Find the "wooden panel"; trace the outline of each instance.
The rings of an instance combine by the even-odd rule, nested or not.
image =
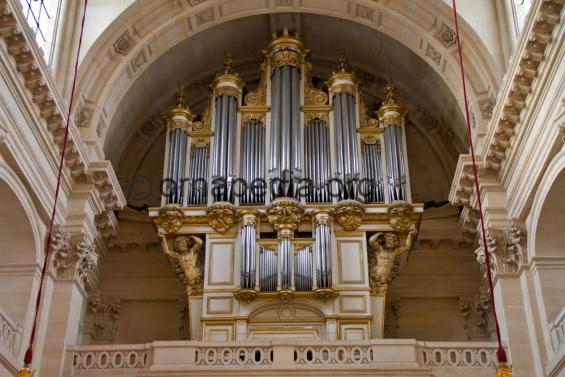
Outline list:
[[[226,285],[233,285],[234,253],[234,242],[212,242],[210,245],[208,271],[208,286]]]
[[[337,240],[337,250],[339,274],[339,284],[365,284],[364,271],[364,267],[363,246],[361,241],[357,240]]]

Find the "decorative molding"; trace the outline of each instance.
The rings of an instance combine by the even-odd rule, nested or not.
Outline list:
[[[442,22],[440,31],[436,34],[437,39],[447,48],[451,47],[452,46],[456,43],[456,35],[454,31],[448,26],[444,23]]]
[[[436,49],[433,45],[428,42],[426,47],[425,56],[430,58],[436,65],[437,66],[439,66],[441,62],[442,56],[440,52],[436,50]]]
[[[119,301],[115,302],[110,302],[98,293],[94,296],[89,298],[82,328],[82,333],[89,335],[93,341],[103,341],[112,342],[115,333],[117,329],[117,322],[120,316],[121,306]]]
[[[134,44],[133,40],[130,35],[128,30],[126,30],[119,36],[113,44],[114,50],[115,52],[124,56],[128,54],[131,48]]]

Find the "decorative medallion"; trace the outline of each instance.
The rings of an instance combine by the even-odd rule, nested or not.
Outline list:
[[[295,230],[301,221],[304,210],[300,203],[297,200],[289,198],[279,198],[274,200],[268,208],[266,213],[269,221],[273,226],[276,231],[287,229]]]
[[[388,209],[389,219],[389,223],[394,230],[398,232],[406,232],[412,223],[411,217],[413,213],[413,208],[411,204],[401,201],[397,201],[392,203]]]
[[[231,203],[225,202],[218,202],[213,204],[209,207],[207,212],[208,220],[208,224],[216,231],[220,233],[224,233],[230,229],[236,222],[236,212],[234,207]]]
[[[159,223],[164,229],[168,233],[173,233],[177,231],[182,225],[183,221],[183,212],[180,206],[176,204],[168,204],[159,210]]]
[[[343,200],[336,205],[333,212],[335,221],[346,231],[352,231],[357,229],[360,225],[362,221],[362,217],[365,211],[363,204],[357,201],[353,200]]]

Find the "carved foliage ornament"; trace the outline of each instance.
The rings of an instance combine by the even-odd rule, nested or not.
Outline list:
[[[318,89],[313,86],[312,81],[312,65],[310,62],[306,62],[305,65],[305,84],[304,101],[304,105],[308,106],[317,105],[326,105],[328,102],[328,94],[323,91]]]
[[[248,106],[265,106],[267,97],[266,93],[267,87],[267,71],[268,61],[266,58],[261,65],[261,77],[258,85],[256,89],[246,94],[244,98],[244,104]]]
[[[118,302],[111,303],[99,294],[89,299],[83,326],[83,333],[90,335],[93,339],[98,340],[112,341],[114,332],[116,329],[116,322],[119,318],[121,308]]]
[[[516,222],[512,222],[509,231],[495,230],[489,231],[487,235],[487,245],[489,250],[491,271],[497,274],[517,274],[522,264],[523,252],[525,245],[525,238],[521,226]],[[477,260],[481,268],[486,277],[486,256],[481,242],[475,252]]]
[[[284,66],[291,66],[300,67],[302,60],[302,56],[297,52],[289,50],[282,50],[277,52],[272,56],[271,61],[271,69],[274,71],[276,68]]]
[[[57,279],[70,280],[77,279],[80,283],[85,284],[89,273],[97,266],[99,256],[95,251],[95,246],[87,241],[84,237],[81,241],[72,241],[69,233],[58,231],[52,236],[52,266],[54,274]]]
[[[236,222],[236,212],[233,205],[229,203],[225,202],[217,202],[210,206],[207,211],[208,221],[209,225],[216,231],[220,233],[224,233],[230,229]]]
[[[346,231],[352,231],[357,229],[360,225],[362,221],[362,217],[365,211],[364,206],[360,203],[354,200],[344,200],[339,202],[334,209],[333,213],[335,221]]]
[[[176,204],[169,204],[159,209],[159,218],[160,224],[167,233],[173,233],[177,231],[182,225],[183,221],[183,214],[182,210],[180,206]]]
[[[295,230],[301,221],[304,210],[298,201],[288,198],[279,198],[274,200],[267,210],[267,216],[269,221],[276,231],[287,229]]]

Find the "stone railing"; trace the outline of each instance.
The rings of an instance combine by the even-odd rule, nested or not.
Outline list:
[[[194,375],[205,374],[214,369],[227,369],[244,373],[248,370],[305,369],[326,369],[330,375],[332,369],[351,369],[365,370],[373,368],[382,370],[430,372],[446,368],[472,368],[475,376],[487,375],[494,369],[496,347],[494,343],[453,342],[443,343],[406,340],[330,341],[296,340],[281,340],[272,341],[224,342],[206,342],[184,341],[156,342],[139,345],[111,345],[79,346],[69,347],[65,376],[136,375],[143,370],[159,371],[162,375],[169,371],[186,375]]]
[[[10,318],[4,310],[0,306],[0,368],[3,360],[9,368],[16,368],[17,363],[17,359],[19,355],[20,347],[22,340],[22,327],[15,324]]]
[[[7,356],[9,354],[14,357],[18,355],[19,348],[20,342],[21,344],[22,328],[21,327],[12,322],[8,316],[0,306],[0,354]]]
[[[553,348],[555,352],[559,351],[565,344],[565,307],[563,307],[559,314],[553,321],[549,323],[549,327]]]

